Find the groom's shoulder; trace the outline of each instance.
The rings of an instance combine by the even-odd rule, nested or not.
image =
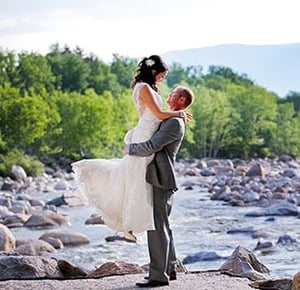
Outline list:
[[[171,124],[176,125],[184,125],[184,122],[182,118],[180,117],[171,117],[162,121],[162,125],[173,125]]]
[[[166,119],[162,121],[159,127],[158,131],[172,132],[177,134],[177,132],[179,132],[183,131],[185,126],[184,123],[183,119],[179,117],[173,117]]]

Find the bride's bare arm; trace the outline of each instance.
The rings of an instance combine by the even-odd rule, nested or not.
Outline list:
[[[188,121],[192,119],[192,115],[188,112],[184,111],[171,111],[169,110],[163,111],[160,107],[152,93],[150,89],[147,85],[144,85],[140,88],[139,97],[142,107],[148,107],[155,116],[157,118],[161,120],[167,119],[171,117],[181,117],[185,119],[185,121]]]

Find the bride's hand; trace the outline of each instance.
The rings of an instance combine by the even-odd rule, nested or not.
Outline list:
[[[185,123],[186,123],[192,120],[193,118],[193,116],[190,112],[182,110],[181,112],[180,110],[180,115],[182,115],[182,117]]]
[[[186,111],[185,110],[186,115],[185,119],[185,123],[187,123],[187,122],[192,120],[193,118],[193,116],[190,112]]]

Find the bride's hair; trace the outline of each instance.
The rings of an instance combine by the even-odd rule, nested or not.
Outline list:
[[[135,74],[134,79],[132,83],[132,88],[139,82],[144,82],[148,84],[156,91],[158,91],[158,87],[156,85],[155,76],[160,73],[168,71],[168,67],[167,66],[159,55],[152,55],[149,57],[145,57],[138,63]]]

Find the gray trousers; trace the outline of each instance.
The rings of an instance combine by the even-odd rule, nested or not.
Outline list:
[[[171,212],[173,199],[173,191],[166,191],[159,188],[153,187],[153,201],[154,221],[156,230],[148,231],[147,232],[149,254],[150,256],[150,267],[149,276],[150,280],[162,281],[163,282],[169,281],[169,276],[170,272],[175,271],[176,257],[172,233],[169,223],[169,216]]]

